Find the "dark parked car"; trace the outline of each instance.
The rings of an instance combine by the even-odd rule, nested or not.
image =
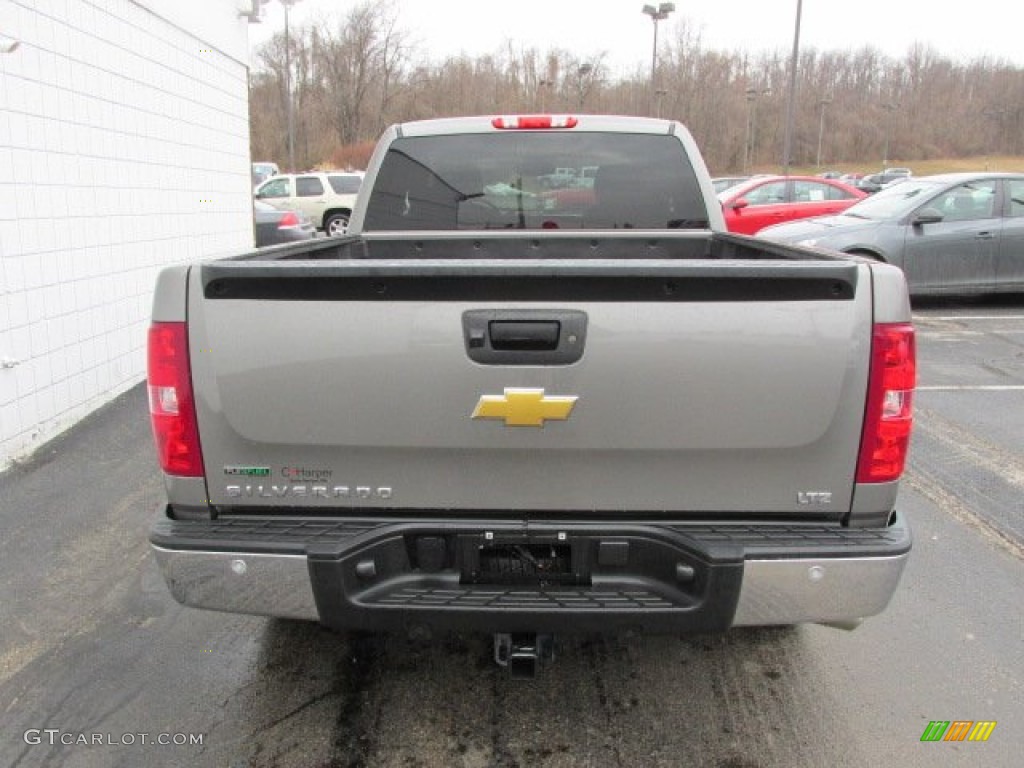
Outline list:
[[[1024,174],[986,173],[961,173],[908,178],[857,203],[840,214],[778,225],[762,230],[758,237],[865,256],[902,267],[912,294],[1011,292],[1024,290]]]
[[[294,211],[280,210],[266,203],[257,200],[253,202],[254,208],[254,226],[255,246],[259,247],[314,238],[315,228],[311,220],[307,217]]]
[[[892,184],[901,182],[913,176],[911,172],[908,168],[889,168],[881,172],[865,176],[854,182],[854,186],[870,194],[872,194]]]

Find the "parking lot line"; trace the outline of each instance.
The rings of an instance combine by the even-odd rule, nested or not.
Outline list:
[[[934,385],[932,386],[919,386],[914,389],[919,392],[926,391],[1024,391],[1024,385]]]
[[[946,316],[930,315],[923,313],[914,313],[915,319],[934,321],[979,321],[1008,320],[1015,321],[1024,320],[1024,315],[950,315]]]

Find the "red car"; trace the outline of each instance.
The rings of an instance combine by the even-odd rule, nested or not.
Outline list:
[[[767,226],[793,220],[839,213],[868,195],[864,191],[839,181],[811,176],[759,176],[721,192],[718,196],[722,204],[727,228],[730,232],[752,235]]]

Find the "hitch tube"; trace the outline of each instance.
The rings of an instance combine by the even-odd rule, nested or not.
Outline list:
[[[496,633],[494,637],[494,657],[497,664],[507,668],[510,677],[518,679],[527,679],[535,677],[540,664],[554,661],[554,636],[549,634],[521,633]]]

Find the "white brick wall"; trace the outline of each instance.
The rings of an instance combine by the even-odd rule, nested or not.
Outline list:
[[[238,18],[235,0],[151,0],[147,4],[123,0],[0,0],[0,34],[21,41],[16,52],[0,55],[0,469],[144,377],[146,332],[155,275],[162,266],[252,245],[245,20]]]

